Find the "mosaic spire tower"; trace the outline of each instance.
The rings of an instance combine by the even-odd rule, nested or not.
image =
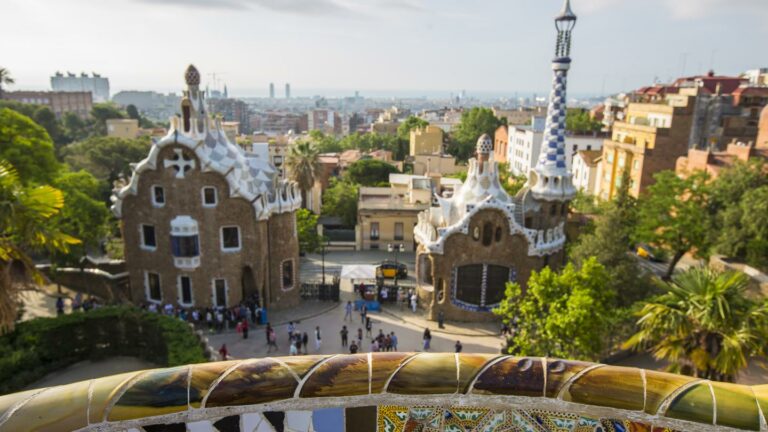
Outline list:
[[[567,201],[573,198],[576,193],[572,183],[571,174],[567,171],[565,150],[566,118],[566,95],[567,75],[571,63],[570,52],[572,31],[575,26],[577,18],[570,7],[570,0],[565,0],[562,10],[555,20],[557,32],[556,52],[552,64],[552,68],[554,73],[553,84],[549,99],[548,111],[541,154],[536,167],[532,171],[530,177],[532,185],[531,190],[535,198],[547,201]]]

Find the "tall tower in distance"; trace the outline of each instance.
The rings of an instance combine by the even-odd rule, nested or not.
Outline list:
[[[291,92],[290,83],[286,83],[285,86],[285,97],[286,99],[290,99],[291,95]]]
[[[570,54],[572,31],[576,24],[577,18],[571,9],[570,0],[565,0],[563,7],[559,14],[555,19],[557,34],[555,57],[552,62],[552,68],[554,75],[553,84],[549,98],[548,112],[546,121],[543,146],[537,165],[531,172],[529,176],[529,182],[534,198],[546,201],[570,201],[575,195],[571,174],[566,169],[565,141],[566,127],[566,100],[567,75],[571,62]]]
[[[269,97],[270,99],[274,99],[275,95],[275,90],[274,83],[270,83],[269,86]]]

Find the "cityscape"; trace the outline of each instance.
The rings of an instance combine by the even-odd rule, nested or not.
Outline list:
[[[139,14],[154,14],[116,43],[95,17],[106,10],[76,1],[66,10],[48,0],[10,1],[10,24],[0,35],[14,38],[26,19],[45,25],[55,15],[84,25],[61,39],[31,35],[28,48],[11,47],[0,64],[0,431],[260,432],[487,431],[768,431],[768,66],[755,47],[730,46],[737,31],[756,41],[765,38],[763,24],[768,16],[768,5],[752,0],[652,1],[653,11],[610,0],[487,1],[475,6],[419,0],[220,0],[172,1],[114,0],[115,33]],[[167,52],[166,61],[154,52],[124,60],[141,43]],[[651,12],[661,15],[643,31],[628,28]],[[494,27],[512,10],[518,23],[503,32]],[[605,40],[619,26],[626,28],[625,40]],[[274,46],[249,45],[264,33]],[[71,44],[87,28],[89,45]],[[31,50],[60,51],[46,59]],[[638,41],[677,41],[652,47]]]

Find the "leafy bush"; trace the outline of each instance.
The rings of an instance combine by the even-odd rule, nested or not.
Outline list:
[[[191,328],[185,323],[175,318],[147,312],[131,307],[106,307],[83,313],[75,313],[54,318],[39,318],[18,324],[13,332],[0,337],[0,394],[17,391],[49,373],[83,360],[94,360],[123,355],[137,357],[161,366],[173,366],[206,361],[203,348]]]

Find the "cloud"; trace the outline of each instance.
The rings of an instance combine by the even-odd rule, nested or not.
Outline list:
[[[660,8],[671,14],[672,18],[679,20],[689,20],[724,14],[747,13],[755,13],[768,15],[768,2],[764,0],[644,0],[644,7],[651,8]],[[586,13],[592,13],[614,8],[620,8],[627,0],[577,0],[573,5],[577,13],[581,10]]]
[[[161,4],[183,7],[188,7],[204,9],[235,10],[249,10],[255,8],[259,8],[266,9],[277,12],[308,16],[331,15],[348,14],[354,11],[335,0],[134,0],[144,3],[150,3],[154,5]]]

